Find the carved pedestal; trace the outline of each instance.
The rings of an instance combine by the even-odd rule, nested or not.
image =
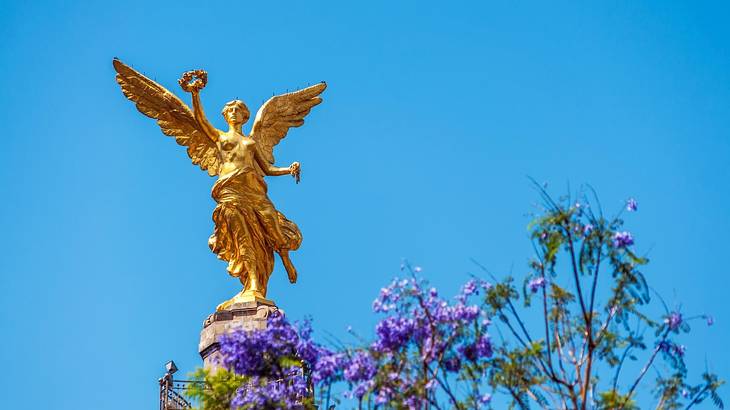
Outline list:
[[[220,362],[219,344],[218,339],[221,335],[240,329],[246,330],[263,329],[266,327],[266,322],[269,315],[278,309],[273,302],[266,300],[257,300],[243,303],[236,303],[230,306],[227,310],[217,311],[209,316],[205,321],[200,337],[199,352],[204,362],[204,367],[211,370],[215,370],[219,366]]]

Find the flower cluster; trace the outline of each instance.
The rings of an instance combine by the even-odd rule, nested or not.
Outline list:
[[[297,332],[280,313],[276,312],[269,317],[267,329],[259,331],[237,331],[224,335],[219,339],[220,345],[220,351],[223,357],[223,366],[239,374],[247,376],[261,376],[280,375],[286,372],[277,358],[284,357],[292,358],[296,356],[296,349],[299,338]]]
[[[665,323],[671,331],[677,331],[680,327],[683,322],[682,313],[674,311],[670,313],[664,320]]]
[[[630,246],[634,244],[634,239],[630,232],[622,231],[624,232],[615,232],[613,239],[613,243],[614,247],[619,248],[625,248]]]
[[[546,279],[543,277],[539,277],[533,279],[528,282],[528,287],[532,293],[536,293],[540,288],[544,288],[546,284]]]
[[[360,399],[371,389],[374,384],[373,378],[376,373],[376,363],[370,354],[365,351],[360,351],[351,356],[344,368],[344,379],[355,387],[348,394]]]
[[[493,352],[490,336],[481,336],[476,342],[465,345],[459,346],[458,351],[468,360],[474,362],[482,358],[488,358],[492,356]]]
[[[413,319],[397,316],[393,316],[385,319],[377,324],[376,329],[377,339],[373,346],[376,351],[385,352],[398,350],[406,344],[412,335],[415,329],[415,322]]]
[[[629,198],[626,203],[626,210],[630,212],[634,212],[637,211],[638,207],[638,205],[637,201],[633,198]]]
[[[304,369],[311,369],[311,378],[317,382],[336,378],[342,363],[335,354],[313,342],[311,338],[311,324],[307,319],[298,328],[289,323],[283,314],[275,312],[268,317],[266,329],[249,331],[240,330],[224,335],[219,339],[222,364],[230,371],[246,377],[247,382],[238,389],[230,404],[235,409],[274,408],[304,408],[303,404],[309,395]]]
[[[344,376],[347,381],[353,382],[366,381],[370,379],[374,376],[376,371],[375,366],[375,362],[369,353],[360,351],[354,354],[348,362],[344,370]]]
[[[235,409],[245,409],[281,408],[292,409],[303,408],[303,400],[307,397],[308,393],[306,379],[295,373],[285,379],[281,379],[273,380],[256,376],[251,378],[249,382],[239,388],[231,402],[231,407]]]
[[[346,369],[345,379],[351,382],[351,393],[355,398],[371,392],[377,403],[398,403],[406,408],[417,409],[426,407],[428,392],[439,386],[447,386],[440,378],[440,369],[466,378],[465,374],[477,374],[480,381],[483,373],[479,370],[493,354],[493,347],[487,331],[490,322],[486,312],[481,305],[473,303],[471,299],[491,289],[492,285],[485,281],[473,279],[466,282],[457,296],[451,301],[441,298],[435,288],[429,288],[425,282],[413,276],[409,279],[396,279],[380,291],[379,297],[372,303],[374,312],[387,315],[375,326],[376,338],[370,346],[370,355],[356,356],[366,364],[354,366],[358,371]],[[370,370],[370,359],[376,363],[375,371],[369,379],[351,379],[347,374],[362,374]],[[472,394],[474,403],[489,396],[477,388]]]
[[[254,331],[237,331],[221,337],[220,342],[223,365],[232,372],[246,377],[247,382],[237,390],[231,404],[233,408],[302,408],[306,398],[311,396],[305,375],[309,376],[313,385],[324,386],[342,380],[350,386],[346,396],[359,400],[370,394],[377,404],[399,403],[406,408],[415,409],[424,408],[428,402],[429,392],[445,384],[439,379],[441,370],[464,377],[468,374],[479,374],[477,382],[485,375],[483,368],[494,353],[492,342],[487,332],[490,321],[480,304],[471,303],[471,299],[492,288],[491,283],[474,279],[467,281],[457,296],[451,301],[439,297],[437,289],[427,287],[425,282],[415,278],[397,279],[382,290],[373,304],[374,311],[386,315],[375,325],[375,340],[364,349],[332,351],[312,341],[312,328],[309,320],[296,325],[290,324],[283,314],[275,313],[270,316],[265,329]],[[491,395],[476,388],[470,401],[480,406],[488,404]]]
[[[686,347],[683,345],[679,345],[667,340],[663,340],[658,343],[658,349],[663,352],[666,353],[678,356],[679,357],[683,357],[685,353]]]

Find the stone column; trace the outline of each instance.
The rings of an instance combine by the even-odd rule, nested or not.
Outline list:
[[[246,330],[265,329],[268,316],[273,312],[279,310],[273,302],[266,300],[260,299],[258,300],[233,304],[228,309],[221,311],[217,311],[209,316],[205,321],[200,335],[199,352],[204,362],[204,367],[212,371],[218,368],[221,358],[218,339],[221,335],[240,329]]]

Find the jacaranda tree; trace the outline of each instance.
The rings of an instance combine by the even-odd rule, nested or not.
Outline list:
[[[247,409],[355,407],[389,409],[473,409],[497,407],[559,409],[689,409],[704,401],[724,408],[717,391],[723,381],[706,369],[697,382],[689,382],[681,336],[690,331],[690,321],[701,321],[711,326],[713,319],[706,315],[691,316],[667,306],[650,288],[641,268],[649,262],[634,249],[634,236],[624,228],[623,213],[637,211],[637,202],[630,198],[617,216],[607,218],[585,200],[554,199],[538,186],[545,207],[529,226],[534,252],[525,277],[519,281],[509,276],[499,279],[483,269],[487,280],[475,277],[468,280],[455,298],[444,298],[420,276],[420,269],[403,263],[402,276],[381,290],[372,307],[381,316],[372,342],[356,337],[357,343],[326,347],[313,341],[310,321],[292,325],[283,315],[272,315],[267,330],[233,333],[222,338],[223,370],[211,375],[200,369],[195,376],[204,383],[190,393],[207,409]],[[637,387],[652,383],[653,397],[637,397]],[[664,314],[655,318],[649,305],[656,298],[662,305]]]

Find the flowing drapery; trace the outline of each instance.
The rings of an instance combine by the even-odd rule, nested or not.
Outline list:
[[[245,291],[259,292],[265,298],[268,280],[273,270],[273,252],[286,249],[295,251],[300,246],[302,237],[297,225],[287,219],[283,214],[276,210],[267,195],[267,186],[262,177],[255,170],[241,170],[218,180],[213,187],[212,196],[217,204],[212,216],[216,227],[209,240],[210,249],[221,259],[227,261],[229,274],[240,279]]]

